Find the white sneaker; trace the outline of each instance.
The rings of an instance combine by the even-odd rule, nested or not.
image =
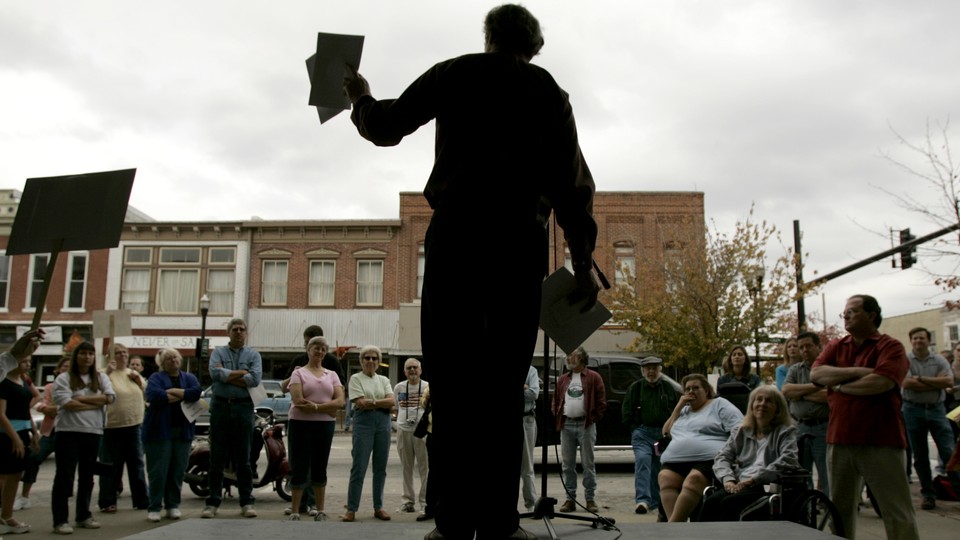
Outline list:
[[[79,528],[92,529],[97,529],[101,528],[101,524],[93,518],[90,517],[82,521],[75,523]]]
[[[74,530],[68,523],[62,523],[62,524],[55,526],[53,530],[54,534],[66,535],[73,534]]]
[[[291,513],[289,518],[287,519],[290,521],[301,521],[301,518],[299,513]]]
[[[177,520],[181,518],[181,511],[177,508],[167,509],[167,517],[170,519]]]
[[[17,496],[13,506],[13,510],[17,511],[32,508],[32,503],[30,498],[21,496]]]
[[[160,522],[161,518],[161,516],[160,512],[148,512],[147,517],[148,521],[153,522]]]
[[[31,531],[31,527],[27,523],[20,522],[16,525],[11,525],[8,521],[0,519],[1,524],[0,526],[0,530],[6,529],[4,534],[22,534],[27,533]],[[12,521],[12,518],[9,520]]]
[[[210,506],[205,506],[201,513],[201,518],[208,519],[213,518],[217,515],[218,511],[218,507]]]
[[[292,515],[293,512],[292,507],[293,506],[289,506],[284,509],[284,514],[288,516]]]
[[[327,521],[327,516],[324,512],[320,511],[318,511],[318,513],[314,516],[314,520],[315,522],[320,521]]]
[[[242,507],[241,514],[244,517],[249,518],[253,518],[257,517],[257,513],[253,505],[246,505]]]
[[[312,505],[308,505],[308,512],[309,516],[314,517],[318,515],[318,510],[316,506]]]

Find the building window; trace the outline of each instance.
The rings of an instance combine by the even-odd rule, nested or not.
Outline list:
[[[129,311],[134,314],[147,314],[149,310],[150,286],[150,279],[151,273],[150,269],[133,269],[129,268],[124,270],[121,288],[121,308]]]
[[[200,269],[160,269],[158,278],[157,297],[157,314],[195,314],[198,310]]]
[[[233,313],[233,303],[235,284],[235,273],[234,269],[211,269],[208,271],[206,293],[210,301],[209,313],[224,315],[228,315]]]
[[[130,247],[125,249],[124,263],[128,265],[143,264],[150,264],[152,257],[152,248]]]
[[[315,260],[310,262],[309,285],[309,294],[308,305],[313,306],[333,306],[335,301],[335,285],[336,265],[335,261],[327,260]]]
[[[383,261],[377,260],[362,260],[357,262],[357,305],[362,306],[378,306],[382,305],[383,282]]]
[[[128,246],[124,248],[120,306],[136,314],[179,315],[199,314],[199,297],[206,293],[211,300],[210,314],[229,315],[234,314],[237,248],[231,245],[215,246],[168,246]]]
[[[6,310],[8,307],[8,297],[10,270],[11,258],[4,254],[0,254],[0,310]]]
[[[629,278],[636,277],[636,260],[633,246],[625,242],[614,243],[614,251],[616,268],[615,277],[616,284],[621,284],[628,285]]]
[[[49,258],[49,255],[31,255],[30,266],[30,277],[28,295],[29,300],[27,307],[32,309],[36,309],[40,299]]]
[[[949,325],[948,327],[949,339],[949,343],[951,347],[957,343],[960,339],[960,327],[957,325]]]
[[[236,257],[236,249],[232,247],[225,248],[209,248],[209,261],[210,265],[234,265]]]
[[[169,264],[200,264],[200,255],[201,249],[198,247],[194,248],[160,248],[160,262],[162,265]]]
[[[282,261],[268,260],[263,262],[263,267],[261,288],[262,292],[261,305],[286,305],[287,297],[287,275],[288,261]]]
[[[88,258],[86,253],[71,253],[69,256],[69,265],[67,271],[67,277],[66,296],[64,306],[69,309],[83,309],[84,305]]]
[[[423,245],[418,246],[417,271],[417,281],[416,298],[422,298],[422,292],[425,269],[425,249]]]

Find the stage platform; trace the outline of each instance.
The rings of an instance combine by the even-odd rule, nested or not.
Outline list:
[[[202,538],[206,540],[278,539],[316,538],[321,537],[325,540],[361,540],[383,538],[394,540],[420,540],[433,528],[433,524],[385,523],[381,522],[349,523],[330,521],[320,523],[309,521],[296,522],[255,519],[199,519],[193,518],[125,537],[136,540],[169,540],[179,538]],[[801,540],[830,538],[826,533],[787,522],[733,522],[729,523],[631,523],[621,525],[622,538],[649,538],[659,540],[701,539],[720,540],[742,540],[746,538],[775,538],[779,540]],[[559,538],[583,540],[613,540],[620,534],[615,530],[594,529],[588,524],[559,519],[552,521]],[[548,539],[546,525],[541,521],[524,520],[523,527],[544,540]]]

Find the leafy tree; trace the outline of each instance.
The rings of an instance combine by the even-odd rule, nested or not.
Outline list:
[[[700,238],[688,228],[661,226],[659,232],[664,248],[663,257],[637,261],[635,273],[623,268],[628,277],[610,292],[614,320],[638,334],[628,351],[651,351],[663,357],[666,365],[675,367],[682,373],[707,371],[720,363],[732,346],[753,344],[754,327],[765,335],[767,325],[789,309],[796,296],[792,251],[783,245],[778,230],[766,221],[756,222],[752,206],[747,218],[736,223],[732,233],[719,232],[713,223]],[[768,246],[778,243],[776,255],[770,253]]]

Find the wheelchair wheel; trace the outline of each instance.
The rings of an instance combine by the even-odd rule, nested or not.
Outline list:
[[[807,490],[799,496],[791,506],[785,517],[789,521],[830,533],[836,536],[843,536],[845,531],[843,524],[838,511],[828,497],[818,490]]]

